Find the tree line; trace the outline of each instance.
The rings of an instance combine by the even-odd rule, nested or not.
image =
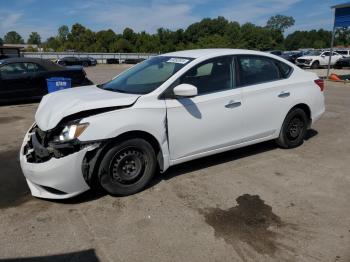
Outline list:
[[[259,26],[252,23],[248,23],[240,24],[234,21],[230,21],[220,16],[216,18],[205,18],[198,22],[191,24],[185,29],[171,30],[163,28],[159,28],[156,33],[151,34],[144,31],[140,32],[136,32],[130,28],[126,28],[120,33],[116,33],[111,29],[95,32],[78,23],[74,24],[71,28],[65,25],[58,28],[57,35],[50,37],[45,41],[41,41],[41,36],[36,32],[32,32],[27,41],[28,44],[37,45],[41,47],[46,51],[63,51],[72,50],[84,52],[134,52],[161,53],[187,49],[206,48],[237,48],[261,50],[294,50],[302,48],[315,48],[317,49],[329,47],[331,39],[331,32],[326,30],[296,31],[284,37],[284,31],[288,28],[294,25],[295,21],[293,17],[277,15],[268,19],[266,26]],[[337,29],[336,36],[336,44],[346,46],[350,44],[350,37],[349,30],[345,28]],[[25,43],[24,39],[15,31],[11,31],[6,34],[2,40],[0,37],[0,43],[19,44]]]

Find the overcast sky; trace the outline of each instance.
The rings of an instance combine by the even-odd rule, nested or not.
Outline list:
[[[153,0],[149,1],[143,0],[26,0],[0,0],[0,37],[3,37],[6,32],[14,30],[19,32],[26,40],[31,31],[37,31],[44,39],[57,34],[57,28],[64,24],[70,26],[77,22],[95,31],[110,28],[119,33],[126,27],[130,27],[137,31],[155,32],[157,28],[162,27],[172,29],[185,28],[190,24],[200,20],[205,17],[212,17],[223,16],[230,20],[237,21],[241,23],[250,22],[260,25],[265,25],[267,19],[271,16],[277,14],[289,15],[295,17],[296,23],[287,33],[297,30],[304,30],[324,28],[330,30],[332,26],[332,12],[330,6],[347,1],[327,0],[200,0]]]

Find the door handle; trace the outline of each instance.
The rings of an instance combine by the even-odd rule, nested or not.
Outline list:
[[[281,98],[289,97],[290,96],[290,92],[286,92],[284,91],[282,92],[277,96]]]
[[[241,106],[241,102],[239,101],[235,101],[231,100],[228,104],[225,105],[226,108],[235,108]]]

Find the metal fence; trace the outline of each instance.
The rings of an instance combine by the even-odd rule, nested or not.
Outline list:
[[[144,53],[95,53],[61,52],[23,52],[24,57],[39,58],[54,60],[68,56],[81,57],[90,57],[95,58],[98,62],[99,63],[106,63],[107,59],[115,59],[119,61],[120,61],[120,63],[124,62],[125,60],[134,59],[147,59],[153,56],[157,55],[158,54]]]

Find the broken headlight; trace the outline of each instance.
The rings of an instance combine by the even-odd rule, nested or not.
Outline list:
[[[73,124],[65,126],[59,135],[55,140],[57,142],[67,142],[74,139],[79,137],[84,131],[87,127],[88,127],[89,123],[76,123],[78,124]]]

